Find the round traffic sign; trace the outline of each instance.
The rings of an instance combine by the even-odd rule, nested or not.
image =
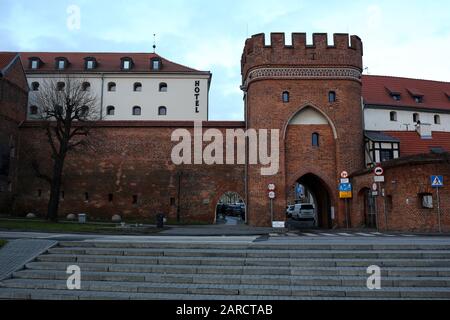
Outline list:
[[[377,166],[376,168],[375,166],[374,173],[374,174],[378,176],[382,176],[384,172],[383,168],[379,166]]]
[[[270,199],[274,199],[275,197],[275,192],[274,191],[270,191],[268,194],[268,195]]]
[[[274,191],[275,189],[275,184],[271,183],[268,185],[268,190],[270,191]]]
[[[346,178],[348,177],[348,172],[346,171],[342,171],[341,174],[341,178],[345,179]]]

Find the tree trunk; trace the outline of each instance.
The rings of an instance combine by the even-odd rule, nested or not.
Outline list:
[[[53,176],[51,184],[51,189],[49,202],[48,207],[47,219],[57,223],[58,220],[58,212],[60,197],[60,191],[61,187],[62,175],[64,161],[64,157],[55,157],[53,169]]]

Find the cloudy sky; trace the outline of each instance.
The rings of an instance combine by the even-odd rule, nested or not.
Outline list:
[[[313,32],[358,34],[364,42],[364,65],[368,73],[450,81],[450,0],[421,1],[407,0],[384,1],[370,0],[353,1],[269,0],[178,0],[153,1],[91,0],[0,0],[2,19],[0,26],[0,51],[97,51],[152,52],[153,33],[157,33],[157,53],[170,60],[198,69],[212,71],[213,79],[210,94],[210,120],[242,120],[244,112],[240,84],[240,58],[246,37],[256,33],[285,32],[290,39],[290,32],[307,32],[310,40]],[[72,4],[80,9],[80,28],[69,28],[67,24]]]

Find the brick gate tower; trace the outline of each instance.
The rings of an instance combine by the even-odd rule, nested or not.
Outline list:
[[[345,203],[339,199],[338,186],[340,172],[345,171],[351,173],[363,168],[363,131],[361,85],[362,61],[362,43],[359,37],[345,34],[334,34],[334,44],[330,46],[326,34],[313,34],[313,45],[306,45],[306,35],[302,33],[292,34],[292,45],[286,45],[284,33],[271,33],[271,45],[265,45],[265,34],[257,34],[246,40],[241,62],[241,68],[245,105],[246,129],[278,129],[280,154],[279,172],[271,176],[263,176],[260,169],[265,165],[247,165],[246,178],[247,221],[250,225],[269,226],[271,219],[271,212],[267,189],[269,182],[276,185],[276,197],[273,201],[273,221],[284,221],[286,205],[298,200],[299,188],[306,202],[314,203],[317,212],[316,223],[319,227],[346,226]]]

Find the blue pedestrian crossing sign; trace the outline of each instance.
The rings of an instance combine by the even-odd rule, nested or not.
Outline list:
[[[431,176],[431,186],[434,188],[440,188],[444,186],[443,176],[442,176],[436,175],[438,176]]]

